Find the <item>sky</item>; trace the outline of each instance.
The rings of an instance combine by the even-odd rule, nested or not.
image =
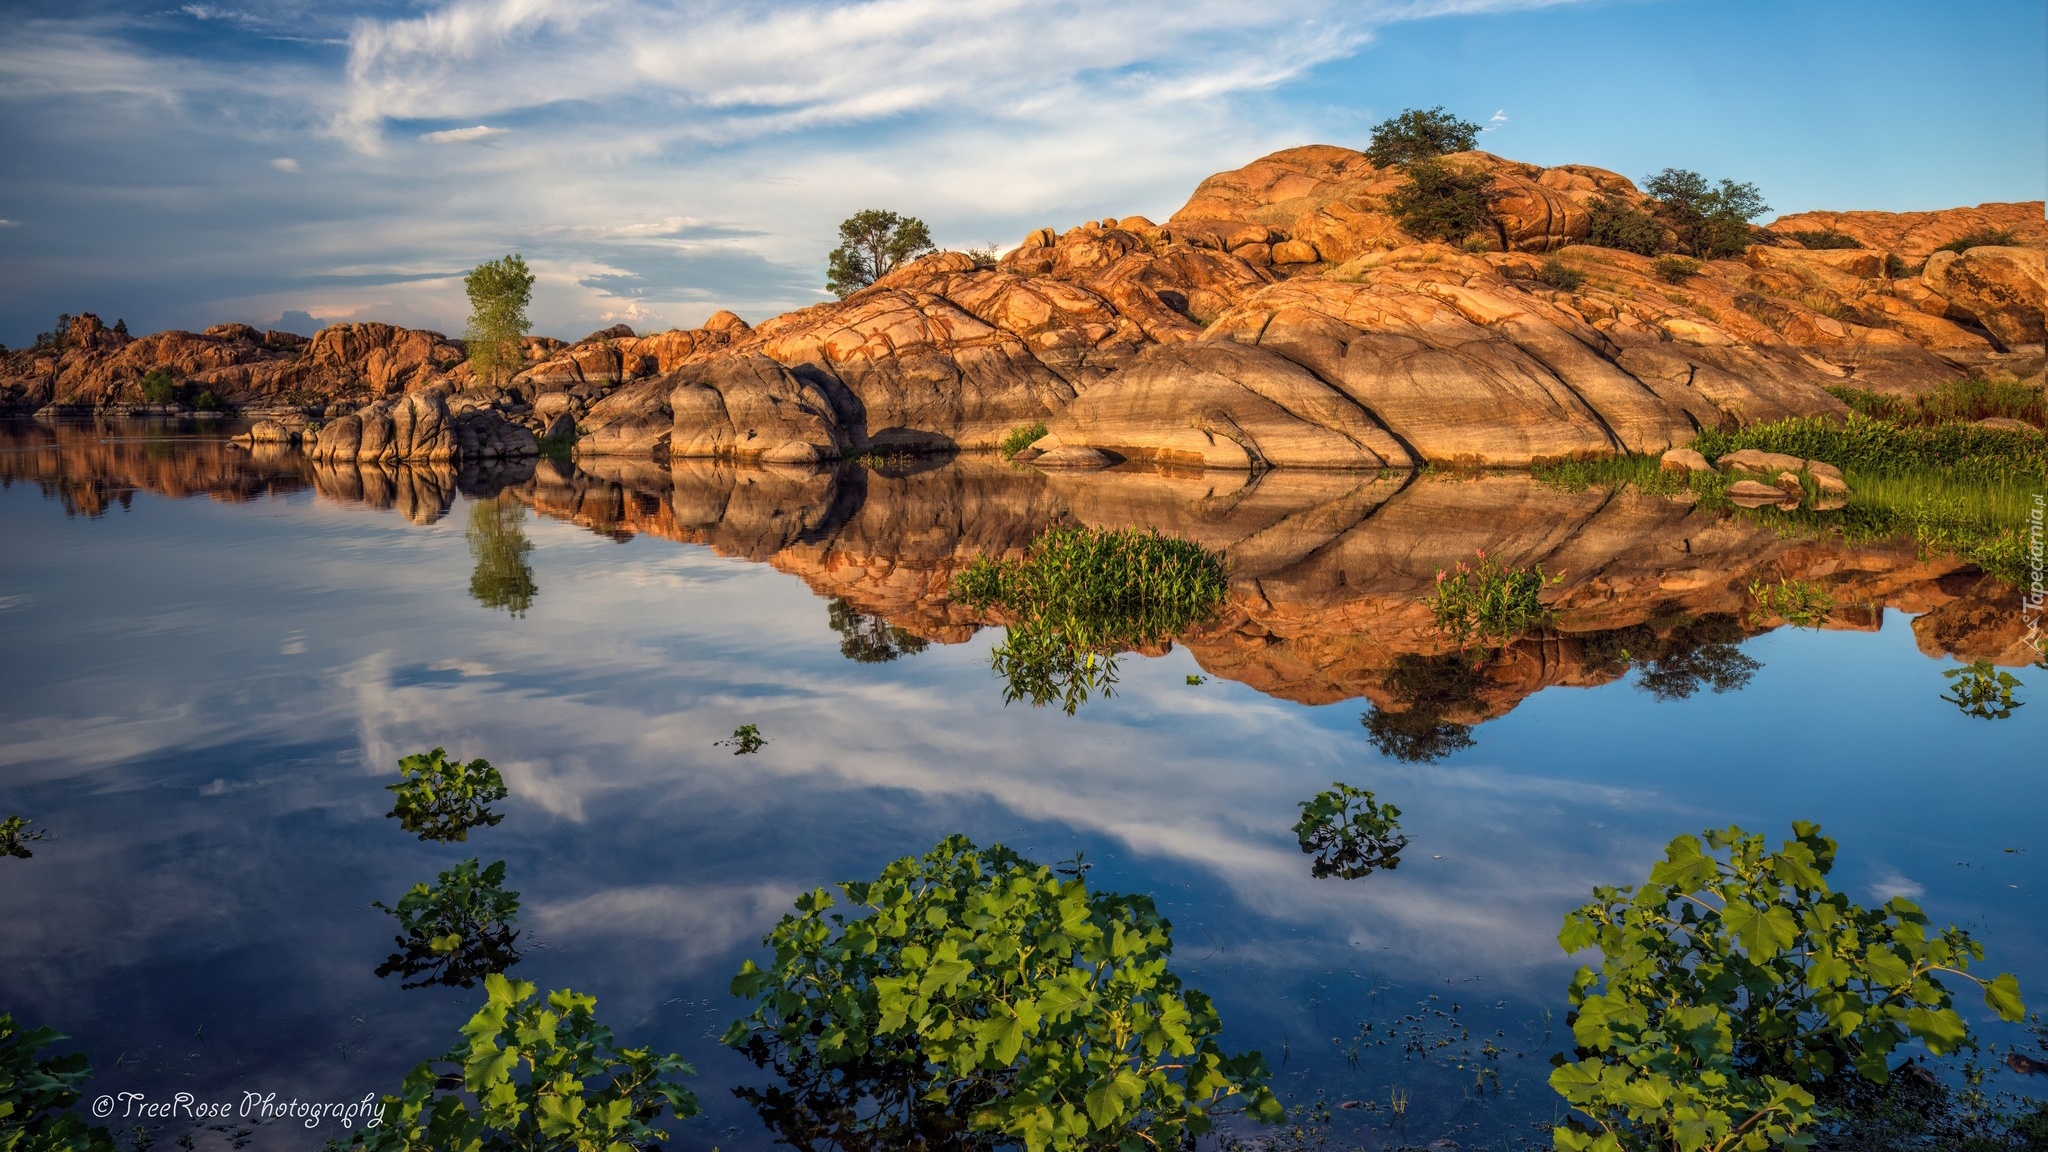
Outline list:
[[[1488,126],[1480,147],[1521,161],[1596,164],[1635,178],[1670,165],[1757,183],[1776,214],[1820,208],[1918,209],[2041,198],[2048,183],[2048,6],[2036,0],[1899,3],[1875,0],[1097,0],[434,0],[8,0],[0,69],[0,344],[25,345],[60,312],[92,311],[139,332],[233,321],[310,331],[324,321],[380,320],[459,333],[467,310],[459,276],[481,260],[518,250],[535,270],[534,330],[568,339],[620,321],[643,331],[692,326],[721,307],[754,321],[819,300],[838,221],[872,206],[923,218],[942,247],[1009,246],[1033,229],[1113,216],[1169,217],[1203,177],[1305,142],[1364,147],[1373,124],[1406,108],[1438,105]]]

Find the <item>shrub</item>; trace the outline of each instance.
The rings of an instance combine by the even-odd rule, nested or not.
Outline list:
[[[1374,127],[1365,156],[1382,168],[1410,163],[1416,160],[1475,149],[1480,128],[1479,124],[1461,119],[1447,112],[1440,105],[1427,110],[1407,109],[1395,117],[1383,121]]]
[[[1798,242],[1807,249],[1820,250],[1859,249],[1865,246],[1862,243],[1845,233],[1831,229],[1822,230],[1792,230],[1781,234]]]
[[[974,262],[975,269],[988,269],[996,267],[1000,261],[1001,253],[996,245],[967,248],[964,253]]]
[[[1973,231],[1953,241],[1938,247],[1935,251],[1950,251],[1960,253],[1977,246],[2013,246],[2019,243],[2019,236],[2012,230],[1991,228]]]
[[[665,1110],[684,1120],[699,1112],[698,1100],[674,1078],[694,1071],[676,1055],[657,1055],[648,1048],[616,1048],[611,1030],[594,1019],[595,998],[566,989],[548,993],[544,1002],[535,1002],[536,986],[494,973],[484,977],[488,1000],[463,1029],[464,1038],[437,1061],[422,1062],[408,1073],[398,1094],[385,1096],[382,1124],[358,1134],[351,1147],[377,1152],[442,1152],[453,1149],[499,1152],[536,1148],[588,1150],[636,1148],[670,1138],[655,1126]],[[457,1083],[466,1095],[440,1088]]]
[[[1493,179],[1485,173],[1462,174],[1437,160],[1426,158],[1413,161],[1407,166],[1408,183],[1388,198],[1388,207],[1406,231],[1420,239],[1452,242],[1493,223],[1488,190]]]
[[[1912,1039],[1941,1056],[1975,1045],[1969,1026],[1953,1007],[1950,979],[1970,981],[1998,1017],[2012,1022],[2024,1014],[2016,978],[2006,973],[1988,981],[1967,972],[1984,952],[1967,932],[1952,926],[1933,933],[1919,907],[1899,896],[1877,909],[1864,909],[1827,885],[1837,846],[1810,823],[1798,822],[1777,852],[1738,827],[1677,837],[1641,888],[1596,887],[1593,901],[1566,916],[1558,940],[1568,954],[1597,946],[1602,966],[1579,968],[1569,987],[1574,1058],[1555,1069],[1549,1082],[1577,1112],[1552,1133],[1559,1150],[1729,1150],[1801,1145],[1824,1113],[1816,1098],[1839,1096],[1846,1081],[1885,1081],[1892,1051]]]
[[[747,724],[735,729],[731,737],[713,742],[713,746],[732,747],[734,755],[756,754],[769,741],[761,735],[757,725]]]
[[[1003,1135],[1035,1152],[1121,1147],[1176,1147],[1209,1129],[1211,1109],[1235,1097],[1261,1121],[1281,1117],[1259,1054],[1225,1055],[1216,1044],[1221,1022],[1206,995],[1184,987],[1170,969],[1171,927],[1148,898],[1090,891],[1081,875],[1062,876],[997,844],[984,851],[956,835],[925,856],[897,859],[873,881],[838,885],[857,918],[830,913],[836,898],[822,888],[801,898],[765,939],[775,954],[765,970],[749,959],[732,982],[732,993],[756,1005],[728,1029],[723,1040],[787,1079],[794,1092],[740,1091],[774,1124],[831,1128],[827,1146],[960,1146],[963,1141],[917,1141],[911,1134],[944,1131],[956,1116],[974,1133]]]
[[[1665,228],[1653,215],[1638,208],[1619,195],[1608,193],[1596,198],[1588,208],[1590,221],[1586,243],[1646,255],[1654,255],[1668,246]]]
[[[1644,180],[1644,190],[1658,202],[1658,216],[1674,231],[1680,251],[1700,259],[1739,255],[1751,241],[1751,220],[1769,210],[1753,183],[1737,183],[1723,177],[1715,186],[1698,173],[1679,169],[1667,169]]]
[[[1755,606],[1750,618],[1752,625],[1762,624],[1772,616],[1780,617],[1793,626],[1817,629],[1831,619],[1836,605],[1831,595],[1814,582],[1782,577],[1774,584],[1758,579],[1749,584],[1748,593]]]
[[[192,399],[192,406],[195,410],[209,412],[218,410],[221,406],[219,399],[214,393],[206,389],[202,389]]]
[[[178,387],[169,373],[161,369],[153,369],[143,375],[139,382],[139,389],[145,401],[154,404],[172,404],[178,399]]]
[[[1456,640],[1462,650],[1476,640],[1499,648],[1552,619],[1554,614],[1538,600],[1542,588],[1560,583],[1564,575],[1549,576],[1539,565],[1528,569],[1505,566],[1481,551],[1476,567],[1459,560],[1454,570],[1437,569],[1433,591],[1422,599],[1430,607],[1438,632]]]
[[[1941,697],[1954,704],[1966,715],[1984,719],[2004,719],[2010,717],[2014,709],[2025,706],[2014,699],[2013,690],[2024,684],[2012,674],[1995,668],[1990,659],[1980,659],[1969,665],[1948,670],[1943,673],[1955,695]]]
[[[1399,830],[1400,809],[1379,803],[1372,792],[1334,781],[1331,788],[1298,805],[1302,814],[1293,828],[1302,852],[1314,856],[1311,872],[1315,878],[1336,877],[1346,879],[1362,878],[1377,870],[1392,870],[1399,865],[1399,854],[1409,842]]]
[[[1654,275],[1663,282],[1675,285],[1681,285],[1700,271],[1701,264],[1696,260],[1681,256],[1670,255],[1658,258],[1653,264],[1652,270]]]
[[[60,313],[51,330],[37,334],[32,344],[35,351],[59,352],[69,344],[69,330],[74,317],[68,313]]]
[[[1042,420],[1031,425],[1013,428],[1005,435],[1000,443],[999,450],[1004,457],[1013,457],[1049,432],[1047,426]]]
[[[1910,265],[1898,255],[1888,252],[1885,256],[1885,267],[1884,274],[1887,278],[1898,279],[1918,275],[1924,267],[1924,262],[1920,265]]]
[[[67,1038],[48,1027],[20,1031],[11,1015],[0,1014],[0,1148],[25,1152],[114,1152],[116,1146],[105,1127],[88,1127],[70,1108],[80,1099],[82,1085],[92,1075],[87,1058],[80,1052],[62,1056],[37,1056],[38,1051]]]
[[[518,892],[503,889],[506,866],[502,860],[480,869],[478,858],[472,857],[437,875],[437,884],[416,883],[394,907],[373,901],[373,905],[397,918],[401,934],[395,938],[401,951],[390,956],[374,973],[381,978],[396,973],[402,976],[401,986],[408,989],[436,985],[472,988],[477,980],[518,963],[521,958],[514,945],[519,932],[511,927],[519,908]]]
[[[1584,275],[1556,258],[1552,258],[1545,261],[1536,274],[1538,280],[1556,289],[1567,292],[1576,291],[1585,281]]]
[[[426,842],[465,842],[470,829],[498,825],[504,817],[487,806],[510,795],[499,772],[486,760],[479,758],[465,764],[447,759],[444,748],[436,747],[430,752],[409,755],[400,761],[401,782],[385,787],[395,795],[394,808],[386,815],[399,820],[402,828]]]
[[[33,859],[33,851],[26,846],[30,843],[47,839],[49,834],[44,830],[30,828],[28,818],[15,813],[0,821],[0,856],[24,859]]]

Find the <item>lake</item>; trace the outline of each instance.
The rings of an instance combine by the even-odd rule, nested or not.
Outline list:
[[[395,925],[378,907],[469,856],[502,861],[521,900],[518,978],[589,992],[624,1040],[684,1055],[707,1114],[672,1127],[674,1149],[765,1148],[772,1136],[730,1089],[764,1075],[717,1039],[742,1008],[726,984],[796,897],[963,834],[1052,864],[1084,854],[1090,886],[1152,895],[1173,923],[1175,970],[1217,1000],[1226,1048],[1262,1050],[1285,1102],[1330,1104],[1335,1138],[1355,1145],[1547,1139],[1549,1055],[1569,1045],[1559,922],[1598,885],[1640,882],[1672,836],[1735,823],[1778,839],[1808,819],[1842,843],[1834,883],[1869,904],[1900,893],[1973,932],[2037,999],[2048,986],[2048,708],[2036,706],[2048,673],[2017,666],[2024,706],[1996,721],[1963,714],[1942,672],[1983,656],[2018,665],[2019,599],[1973,570],[1897,543],[1834,544],[1775,532],[1767,513],[1732,516],[1633,492],[1554,490],[1523,476],[1113,473],[1049,475],[983,457],[818,471],[596,461],[478,470],[315,468],[291,451],[235,449],[216,430],[13,422],[0,431],[0,817],[20,812],[48,836],[0,863],[0,1009],[67,1033],[95,1067],[87,1093],[343,1101],[392,1090],[412,1063],[445,1051],[483,993],[380,977]],[[1117,661],[1112,695],[1034,707],[990,667],[1005,630],[948,598],[951,580],[974,556],[1019,550],[1060,522],[1157,528],[1224,551],[1232,590],[1217,620]],[[1476,667],[1445,652],[1420,601],[1435,573],[1484,553],[1560,574],[1557,627]],[[420,842],[387,817],[399,758],[435,747],[496,764],[510,789],[501,821],[451,845]],[[1397,867],[1358,879],[1316,878],[1292,831],[1301,804],[1336,780],[1398,805],[1408,844]],[[1818,630],[1754,619],[1750,584],[1784,575],[1821,582],[1838,609]],[[252,1147],[316,1147],[338,1127],[255,1126]],[[751,723],[768,742],[751,756],[714,743]],[[1970,998],[1964,1012],[1993,1039],[2018,1038]],[[169,1142],[194,1125],[112,1118]],[[195,1133],[197,1147],[229,1147],[240,1120]]]

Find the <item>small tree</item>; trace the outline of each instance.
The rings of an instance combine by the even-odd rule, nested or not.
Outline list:
[[[1422,158],[1408,163],[1409,183],[1388,198],[1388,206],[1405,230],[1421,239],[1454,242],[1493,223],[1489,190],[1493,178],[1485,173],[1463,174],[1433,158]]]
[[[1371,141],[1365,153],[1374,164],[1385,167],[1407,164],[1415,160],[1475,149],[1480,124],[1460,119],[1448,112],[1440,105],[1427,110],[1406,109],[1397,116],[1381,122],[1372,130]]]
[[[1650,256],[1664,250],[1667,244],[1665,228],[1652,214],[1636,207],[1620,196],[1611,193],[1596,198],[1588,208],[1590,220],[1586,242],[1590,244]]]
[[[857,213],[838,226],[841,245],[830,253],[827,288],[842,299],[886,275],[919,255],[934,250],[928,227],[916,217],[904,217],[889,211],[869,209]]]
[[[525,312],[535,279],[520,255],[516,253],[478,265],[465,279],[465,289],[473,309],[465,331],[466,351],[477,382],[495,384],[515,373],[523,362],[520,339],[533,327]]]
[[[162,369],[152,369],[139,380],[139,389],[146,402],[154,404],[170,404],[178,398],[178,388],[170,373]]]
[[[1668,168],[1644,180],[1645,190],[1658,201],[1658,214],[1676,234],[1680,251],[1703,260],[1740,254],[1750,243],[1750,221],[1770,210],[1753,183],[1737,183],[1723,177],[1715,186],[1695,171]]]

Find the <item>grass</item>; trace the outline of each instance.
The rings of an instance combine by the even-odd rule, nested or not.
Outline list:
[[[864,450],[845,452],[841,458],[843,462],[862,466],[875,470],[891,468],[903,469],[914,466],[920,458],[917,454],[903,450],[872,446]]]
[[[1503,647],[1527,632],[1550,623],[1555,614],[1538,599],[1543,588],[1562,582],[1563,574],[1549,575],[1539,566],[1524,568],[1505,565],[1481,551],[1474,566],[1461,561],[1451,570],[1437,569],[1433,591],[1424,597],[1440,633],[1458,641],[1461,651],[1475,641]]]
[[[2001,379],[1973,376],[1951,382],[1927,393],[1909,397],[1867,391],[1847,386],[1829,386],[1828,392],[1865,417],[1902,426],[1930,426],[1946,422],[2001,418],[2018,419],[2039,427],[2048,424],[2048,406],[2042,389],[2008,378]]]
[[[1750,617],[1752,625],[1760,625],[1773,616],[1797,627],[1818,629],[1832,617],[1836,605],[1832,597],[1817,584],[1809,581],[1781,577],[1775,584],[1758,579],[1751,582],[1747,590],[1756,606]]]
[[[1681,256],[1669,255],[1658,258],[1653,264],[1652,270],[1658,279],[1673,285],[1681,285],[1701,270],[1700,261]]]
[[[1560,291],[1571,292],[1577,290],[1585,281],[1584,274],[1572,268],[1555,257],[1545,261],[1536,274],[1536,279]]]
[[[1702,431],[1690,445],[1710,459],[1743,448],[1754,448],[1825,461],[1845,470],[1878,475],[1900,475],[1923,471],[1942,471],[1958,479],[1995,483],[2026,478],[2038,481],[2048,476],[2048,443],[2041,432],[1983,428],[1956,422],[1908,427],[1856,413],[1843,421],[1828,417],[1793,418],[1755,425],[1731,432],[1714,429]]]
[[[577,440],[577,433],[573,430],[559,435],[537,437],[536,443],[539,456],[565,466],[573,463],[574,446]]]
[[[1012,457],[1048,433],[1047,425],[1041,420],[1031,425],[1014,428],[1007,433],[999,444],[999,450],[1004,457]]]

